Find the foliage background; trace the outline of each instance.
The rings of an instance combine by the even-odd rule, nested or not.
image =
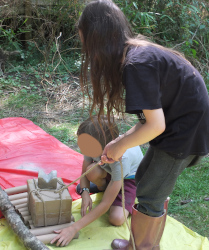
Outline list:
[[[73,0],[0,0],[0,118],[18,116],[24,117],[32,121],[65,144],[79,152],[75,134],[79,124],[88,117],[88,100],[83,98],[79,85],[80,55],[80,43],[75,25],[87,1]],[[181,51],[201,73],[209,91],[209,2],[205,0],[114,0],[123,11],[129,20],[136,34],[140,33],[147,36],[157,43]],[[208,183],[209,169],[209,158],[205,157],[197,166],[185,170],[179,178],[172,194],[168,214],[177,219],[193,230],[209,238],[209,217],[208,213],[209,205],[209,187]],[[125,120],[117,116],[117,121],[122,134],[138,121],[135,116],[127,115]],[[147,145],[142,145],[142,151],[146,153]]]

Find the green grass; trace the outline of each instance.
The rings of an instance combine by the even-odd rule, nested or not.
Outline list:
[[[209,197],[209,187],[208,183],[209,179],[209,157],[205,157],[199,164],[190,168],[185,169],[181,175],[179,176],[175,187],[171,195],[171,200],[169,206],[168,214],[184,224],[191,229],[196,232],[204,236],[209,237],[209,201],[205,201],[204,199]],[[190,200],[192,201],[182,206],[180,202],[185,200]]]

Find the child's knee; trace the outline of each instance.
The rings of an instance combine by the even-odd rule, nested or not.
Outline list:
[[[94,183],[95,178],[93,174],[90,172],[90,173],[86,175],[86,178],[90,181]]]
[[[121,226],[125,221],[124,215],[118,214],[110,214],[109,217],[109,221],[112,225],[117,226]]]
[[[100,182],[100,180],[105,178],[107,174],[108,173],[104,170],[100,168],[102,167],[98,166],[95,168],[86,175],[86,176],[88,179],[90,181],[94,183],[98,181],[99,180]],[[86,171],[88,170],[96,164],[94,163],[90,164],[87,168]]]
[[[89,181],[94,182],[95,179],[97,179],[97,176],[95,175],[95,171],[93,170],[91,171],[87,174],[86,173],[86,177]],[[96,164],[93,163],[89,165],[86,170],[87,171]]]

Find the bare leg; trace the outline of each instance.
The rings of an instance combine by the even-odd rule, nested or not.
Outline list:
[[[107,183],[106,185],[106,180],[107,172],[99,166],[96,167],[90,172],[86,176],[88,179],[90,181],[97,185],[98,189],[102,191],[106,189]],[[92,166],[96,164],[94,163],[93,163],[88,166],[87,170],[92,167]]]
[[[110,207],[109,216],[109,221],[112,225],[117,226],[121,226],[125,221],[124,213],[123,212],[123,208],[119,206],[112,206]],[[128,217],[129,213],[129,211],[125,209],[125,214],[126,218]]]

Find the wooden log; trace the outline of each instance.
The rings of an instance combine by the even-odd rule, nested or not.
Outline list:
[[[30,228],[33,229],[35,228],[34,225],[29,223]]]
[[[57,234],[53,233],[52,234],[42,235],[36,236],[38,239],[39,240],[43,243],[45,244],[49,244],[53,238],[57,236]]]
[[[17,194],[18,193],[27,192],[27,185],[22,185],[24,186],[20,186],[6,189],[4,191],[9,195]]]
[[[30,221],[31,220],[32,222],[32,218],[29,214],[28,216],[22,216],[25,222]]]
[[[23,203],[21,204],[15,205],[15,208],[18,209],[27,207],[28,209],[28,204],[27,203]]]
[[[20,212],[22,216],[29,216],[30,214],[28,210],[26,211]]]
[[[30,225],[34,223],[33,222],[32,219],[29,219],[28,221]]]
[[[29,212],[28,207],[25,207],[17,209],[20,213],[27,211]]]
[[[28,197],[28,193],[26,192],[17,194],[11,195],[9,195],[9,200],[11,201],[19,199],[26,198]]]
[[[37,236],[38,239],[45,244],[49,244],[53,238],[57,236],[57,234],[56,233],[52,233],[52,234],[41,235]]]
[[[70,222],[72,223],[69,223],[57,225],[45,227],[41,227],[33,229],[30,229],[30,232],[35,235],[36,235],[36,236],[49,234],[54,233],[54,230],[58,230],[69,227],[69,226],[73,224],[75,222]],[[77,239],[79,237],[79,233],[78,233],[73,237]]]
[[[29,222],[29,228],[32,229],[36,228],[33,223],[32,220],[27,221]]]
[[[49,248],[43,244],[40,240],[35,237],[24,224],[20,217],[15,211],[15,209],[11,202],[9,201],[7,193],[3,191],[3,190],[0,186],[0,209],[7,221],[10,226],[13,230],[14,232],[23,243],[27,249],[34,250],[49,250]]]
[[[22,198],[24,199],[20,199],[12,201],[11,202],[14,206],[24,203],[26,203],[28,199],[26,198]]]

